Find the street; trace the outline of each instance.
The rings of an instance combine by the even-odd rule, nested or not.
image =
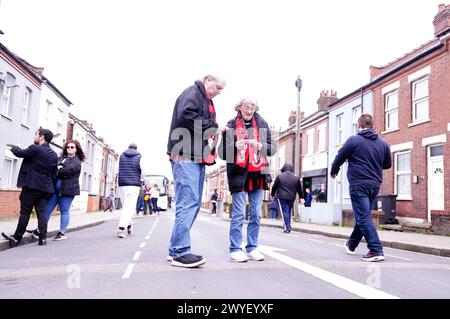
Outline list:
[[[0,298],[90,298],[94,299],[113,298],[180,299],[326,299],[379,298],[385,299],[408,298],[450,298],[450,258],[441,257],[385,248],[386,262],[368,263],[359,259],[366,251],[365,244],[360,245],[353,256],[345,254],[344,246],[345,240],[317,235],[294,232],[285,235],[280,228],[260,227],[260,250],[265,256],[265,260],[260,262],[252,261],[241,263],[230,262],[228,256],[228,221],[200,213],[191,231],[192,252],[206,257],[206,264],[200,268],[188,269],[171,266],[166,260],[168,243],[174,220],[174,211],[167,211],[158,216],[143,216],[134,219],[134,233],[126,239],[116,238],[117,221],[108,221],[101,225],[69,233],[67,240],[55,242],[50,239],[47,246],[38,246],[36,242],[0,252]]]

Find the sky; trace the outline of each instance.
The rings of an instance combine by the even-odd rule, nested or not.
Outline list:
[[[303,82],[300,98],[301,109],[307,116],[317,111],[317,100],[322,90],[334,90],[340,98],[369,82],[369,67],[385,65],[434,38],[433,19],[444,0],[327,0],[317,1],[295,0],[172,0],[156,1],[134,0],[0,0],[0,28],[5,34],[0,36],[0,42],[33,65],[44,68],[44,74],[73,104],[69,109],[76,117],[92,122],[97,133],[120,154],[132,142],[136,143],[152,173],[171,176],[170,165],[165,153],[173,107],[176,99],[183,90],[205,75],[217,73],[226,78],[227,84],[221,95],[214,99],[219,125],[223,126],[235,115],[234,106],[243,97],[252,97],[258,101],[261,115],[275,128],[287,128],[289,113],[297,108],[297,92],[295,81],[299,75]]]

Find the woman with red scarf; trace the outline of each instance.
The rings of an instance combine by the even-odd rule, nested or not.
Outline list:
[[[237,116],[227,123],[228,130],[222,134],[222,143],[219,149],[219,156],[227,162],[227,176],[233,204],[232,209],[230,228],[230,260],[238,262],[243,262],[250,259],[259,261],[265,258],[257,249],[261,214],[261,210],[264,191],[269,189],[270,175],[267,158],[275,153],[275,145],[272,145],[271,133],[267,122],[259,115],[257,101],[245,97],[236,106]],[[247,244],[244,252],[241,248],[242,240],[242,233],[247,197],[249,201],[249,220],[247,228]]]

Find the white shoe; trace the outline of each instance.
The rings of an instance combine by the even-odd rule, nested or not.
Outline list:
[[[167,255],[166,260],[170,262],[173,260],[173,257],[169,255]]]
[[[121,238],[125,238],[127,237],[127,233],[126,235],[125,230],[119,230],[117,234],[117,237]]]
[[[248,253],[249,258],[252,260],[256,261],[260,261],[264,260],[264,255],[260,253],[257,249],[256,249],[252,250],[252,251]]]
[[[243,252],[245,251],[240,250],[239,251],[231,252],[230,254],[230,258],[232,261],[239,262],[245,262],[249,260],[248,256]]]

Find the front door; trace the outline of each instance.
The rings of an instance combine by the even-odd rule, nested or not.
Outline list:
[[[431,210],[444,210],[444,172],[443,149],[443,145],[433,146],[429,147],[428,158],[428,221],[431,222]]]

